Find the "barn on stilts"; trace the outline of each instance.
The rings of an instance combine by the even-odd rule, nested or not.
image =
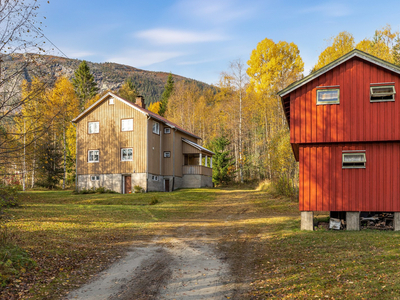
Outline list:
[[[396,93],[400,86],[400,67],[358,50],[354,50],[278,92],[290,129],[290,140],[294,155],[299,164],[299,209],[301,213],[301,229],[313,230],[313,212],[326,211],[338,215],[346,216],[347,230],[360,230],[360,212],[390,212],[394,214],[394,230],[400,230],[400,100]]]

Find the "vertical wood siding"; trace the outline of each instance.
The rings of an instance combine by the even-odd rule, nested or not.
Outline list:
[[[382,142],[378,143],[347,143],[308,145],[300,145],[300,162],[299,166],[300,176],[299,205],[300,211],[400,211],[400,170],[400,142]],[[366,156],[366,169],[342,169],[342,154],[343,150],[365,150]]]
[[[86,174],[120,174],[138,172],[136,173],[146,172],[147,148],[146,126],[147,122],[147,117],[142,113],[117,100],[114,100],[114,105],[109,105],[107,100],[106,100],[77,123],[78,137],[78,152],[77,150],[78,164],[77,172],[79,175]],[[133,131],[125,132],[121,132],[121,119],[127,119],[133,117]],[[121,161],[121,148],[133,148],[133,161]],[[99,163],[88,163],[88,150],[99,150]],[[88,134],[88,122],[99,121],[99,134]]]
[[[304,143],[356,142],[369,141],[381,141],[400,140],[400,79],[399,75],[358,58],[354,58],[347,61],[292,92],[290,96],[290,121],[291,143],[299,144]],[[397,93],[394,102],[382,102],[370,103],[370,83],[393,82]],[[322,105],[316,105],[316,86],[331,86],[340,85],[340,104]]]

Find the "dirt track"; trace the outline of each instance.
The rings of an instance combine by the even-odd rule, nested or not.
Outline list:
[[[105,271],[100,274],[90,283],[71,293],[67,299],[157,299],[245,299],[249,285],[252,259],[248,246],[256,236],[256,232],[248,232],[249,228],[244,225],[245,221],[253,217],[257,213],[250,200],[242,198],[241,191],[226,191],[211,203],[207,212],[190,219],[179,221],[156,233],[153,239],[140,242],[141,246],[133,246],[126,256]]]

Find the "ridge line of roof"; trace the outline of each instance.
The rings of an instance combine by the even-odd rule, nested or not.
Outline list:
[[[354,49],[316,71],[299,80],[294,82],[283,89],[276,94],[282,97],[293,91],[295,89],[307,83],[332,69],[338,65],[356,56],[386,68],[392,71],[400,74],[400,67],[391,63],[374,56],[368,53],[362,51],[358,49]]]
[[[86,115],[97,106],[103,102],[108,96],[111,96],[133,108],[146,115],[158,120],[158,121],[162,122],[168,126],[175,128],[180,131],[198,139],[202,139],[200,137],[184,129],[178,125],[158,115],[127,100],[109,91],[107,93],[89,107],[82,112],[70,122],[75,123],[77,122],[83,117]]]

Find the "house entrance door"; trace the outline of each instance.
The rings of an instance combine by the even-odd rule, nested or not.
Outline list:
[[[128,176],[124,176],[125,180],[125,186],[124,184],[125,188],[124,193],[126,193],[127,194],[132,192],[131,187],[131,177],[129,174]]]
[[[165,191],[164,189],[165,192],[169,192],[170,191],[169,186],[169,179],[165,179],[164,182]]]

